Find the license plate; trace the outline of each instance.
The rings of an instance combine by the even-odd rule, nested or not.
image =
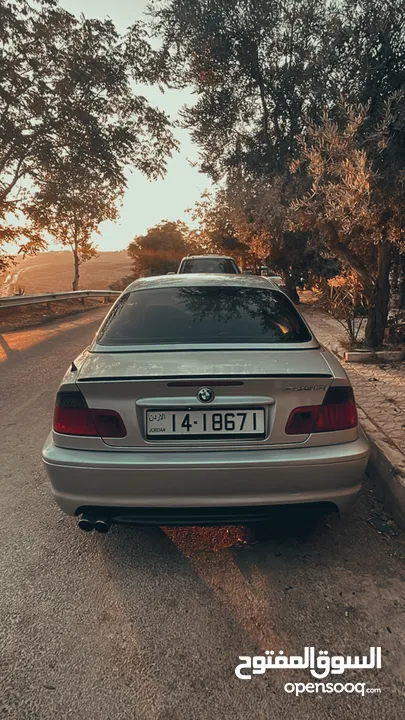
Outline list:
[[[196,437],[194,436],[213,438],[227,436],[264,436],[265,426],[264,409],[254,409],[238,410],[193,410],[189,411],[167,410],[159,411],[147,410],[147,436],[152,438],[176,436],[187,437]]]

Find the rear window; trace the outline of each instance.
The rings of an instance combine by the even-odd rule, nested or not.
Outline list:
[[[236,274],[240,274],[237,265],[230,258],[198,258],[192,259],[193,258],[182,261],[179,272],[182,273],[213,273]]]
[[[122,296],[102,326],[97,337],[97,342],[102,345],[154,345],[177,344],[248,343],[302,343],[311,340],[309,332],[291,302],[282,294],[268,289],[208,286],[180,288],[166,288],[135,291]]]

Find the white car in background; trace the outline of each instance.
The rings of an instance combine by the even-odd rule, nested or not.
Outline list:
[[[229,256],[208,254],[206,255],[196,255],[184,257],[181,261],[177,273],[180,274],[200,273],[231,274],[241,275],[241,271],[235,260]]]

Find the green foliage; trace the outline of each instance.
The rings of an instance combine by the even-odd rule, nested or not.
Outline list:
[[[245,177],[240,174],[228,175],[227,183],[213,195],[206,194],[194,209],[193,219],[199,221],[200,235],[208,251],[212,251],[233,254],[242,266],[257,267],[265,261],[272,270],[282,274],[292,296],[298,300],[294,290],[297,284],[308,282],[311,275],[313,280],[337,273],[339,265],[328,256],[328,249],[320,240],[318,233],[311,231],[289,231],[289,208],[281,203],[282,187],[282,180],[277,176],[270,179]]]
[[[405,123],[405,106],[402,95],[398,95],[389,98],[378,126],[372,128],[366,107],[345,107],[346,121],[342,128],[325,114],[322,124],[310,126],[306,138],[302,140],[301,162],[293,164],[295,169],[303,162],[312,181],[311,189],[293,204],[296,215],[295,224],[301,226],[310,224],[322,232],[331,252],[336,253],[356,274],[362,285],[369,307],[369,321],[366,328],[366,344],[370,347],[382,346],[388,315],[390,287],[391,248],[396,244],[403,245],[405,194],[405,166],[397,169],[396,182],[392,178],[391,164],[381,164],[381,156],[385,154],[389,158],[398,144],[398,135],[404,137]]]
[[[57,243],[72,250],[74,262],[74,276],[72,285],[73,291],[79,288],[80,264],[96,256],[97,252],[92,240],[93,234],[99,232],[100,223],[107,220],[115,220],[118,215],[117,201],[118,191],[113,189],[107,180],[101,181],[100,177],[88,167],[78,167],[61,161],[56,172],[49,176],[36,193],[33,204],[26,206],[26,211],[35,227],[45,229]]]
[[[144,97],[134,94],[131,80],[149,79],[153,56],[144,30],[138,23],[127,37],[121,37],[110,20],[75,18],[52,0],[31,3],[24,0],[4,0],[0,5],[0,157],[0,250],[5,253],[8,244],[18,238],[18,232],[8,226],[10,214],[29,213],[38,200],[45,214],[45,200],[50,200],[49,214],[55,216],[57,206],[61,211],[66,187],[71,188],[79,172],[82,178],[75,185],[76,195],[98,183],[103,188],[108,186],[108,195],[120,194],[126,188],[125,172],[128,167],[136,168],[151,178],[165,174],[165,158],[176,148],[167,115],[150,106]],[[45,246],[45,240],[38,241],[39,225],[33,232],[28,223],[23,251],[35,251]],[[66,194],[67,205],[71,204],[71,191]]]
[[[333,50],[338,14],[332,5],[312,0],[304,4],[293,0],[268,2],[264,0],[231,0],[224,4],[211,0],[161,0],[153,3],[153,26],[162,39],[166,54],[166,71],[177,86],[192,86],[198,100],[183,112],[183,122],[201,148],[201,168],[215,180],[224,179],[209,209],[202,203],[195,209],[202,219],[208,244],[227,251],[230,245],[244,262],[255,265],[270,255],[275,269],[283,272],[292,292],[305,264],[302,235],[295,235],[296,246],[286,234],[288,206],[298,185],[304,184],[291,178],[289,165],[299,152],[299,136],[306,124],[308,116],[316,117],[327,102],[336,102],[339,94],[333,78],[339,60]],[[309,235],[305,240],[305,248],[310,241]]]
[[[162,39],[162,80],[169,78],[178,87],[192,86],[197,101],[183,111],[183,122],[201,148],[201,168],[226,187],[226,198],[218,194],[218,203],[229,220],[235,239],[246,244],[254,256],[261,256],[267,245],[267,255],[284,274],[294,295],[295,281],[310,264],[322,271],[333,255],[356,272],[368,300],[370,317],[366,332],[367,343],[373,347],[382,343],[389,302],[389,277],[392,248],[402,242],[405,168],[404,116],[405,80],[405,17],[403,0],[346,0],[342,2],[282,0],[231,0],[219,3],[214,0],[156,0],[152,5],[152,26]],[[295,212],[292,218],[288,208],[292,204]]]
[[[185,256],[194,252],[194,247],[188,240],[188,228],[182,221],[172,222],[165,221],[149,229],[145,235],[136,237],[128,247],[128,252],[134,263],[134,277],[141,277],[164,274],[177,271],[180,260]]]
[[[227,197],[227,188],[221,188],[214,195],[206,192],[190,211],[194,222],[198,222],[198,230],[195,234],[198,243],[203,252],[225,254],[233,256],[241,266],[245,265],[251,255],[250,247],[242,240],[237,227],[236,219],[233,214],[233,208]]]
[[[175,85],[182,87],[192,86],[198,100],[183,112],[184,125],[191,129],[192,136],[202,149],[202,169],[217,179],[230,168],[242,165],[253,172],[263,174],[285,170],[296,146],[296,137],[303,127],[305,113],[313,114],[322,103],[332,83],[330,67],[335,58],[331,50],[334,34],[331,20],[336,14],[332,7],[327,12],[325,3],[311,0],[305,3],[288,0],[283,2],[263,0],[229,0],[223,3],[212,0],[158,0],[152,4],[155,31],[161,36],[166,54],[166,69]]]
[[[131,275],[125,276],[109,284],[109,289],[118,291],[122,291],[126,289],[126,287],[132,283],[138,277],[133,274],[132,274]]]

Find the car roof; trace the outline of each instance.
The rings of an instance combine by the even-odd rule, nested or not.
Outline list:
[[[203,254],[201,255],[189,255],[182,258],[182,260],[195,259],[202,259],[207,258],[214,259],[212,258],[218,259],[216,258],[235,260],[231,256],[227,256],[218,254]]]
[[[127,287],[124,292],[132,292],[138,290],[154,289],[156,288],[206,286],[230,286],[260,288],[280,291],[278,287],[267,279],[259,276],[227,274],[191,273],[189,274],[181,274],[157,276],[142,278],[136,280]]]

